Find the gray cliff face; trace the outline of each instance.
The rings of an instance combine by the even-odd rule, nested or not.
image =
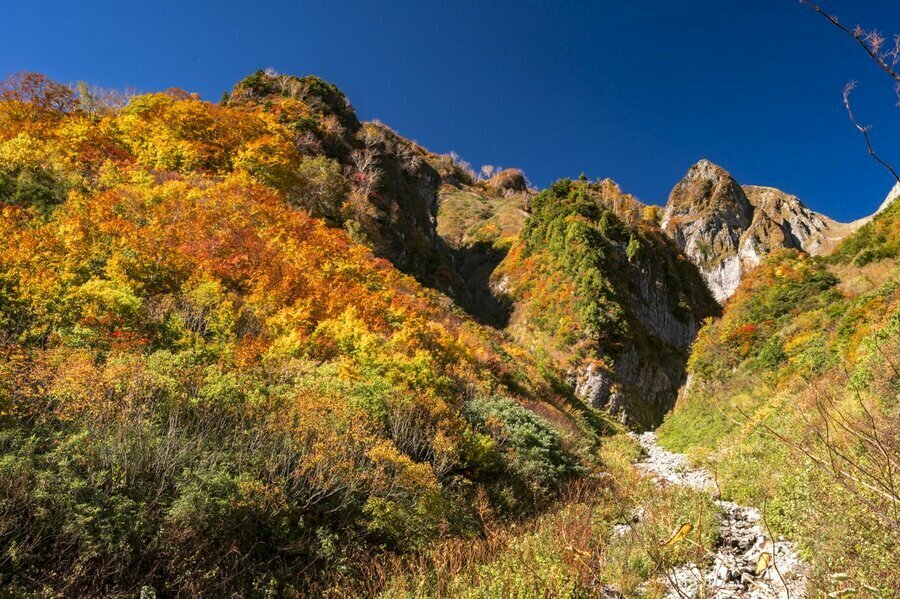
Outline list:
[[[618,417],[623,424],[645,427],[660,423],[663,415],[673,407],[678,395],[678,390],[684,381],[683,360],[687,358],[674,353],[669,355],[669,359],[658,362],[631,345],[617,357],[612,369],[593,363],[588,363],[570,373],[576,396],[592,407],[604,410]]]
[[[809,209],[797,197],[771,187],[755,186],[740,186],[728,172],[705,159],[693,166],[671,192],[661,227],[697,266],[717,301],[723,302],[734,293],[744,273],[755,266],[769,253],[777,249],[792,248],[815,254],[827,254],[845,237],[863,223],[865,219],[851,223],[839,223]]]
[[[570,382],[573,386],[577,397],[592,407],[599,409],[618,408],[620,397],[614,387],[615,379],[612,373],[596,363],[589,363],[572,373]]]
[[[693,341],[699,329],[699,324],[692,314],[677,315],[672,306],[671,293],[667,287],[665,277],[651,265],[642,264],[635,282],[637,300],[634,304],[634,310],[639,321],[657,338],[666,344],[679,349],[687,349]]]
[[[679,388],[684,379],[684,361],[687,357],[686,348],[683,354],[677,351],[669,352],[662,350],[658,360],[633,346],[627,349],[617,363],[617,373],[625,389],[631,392],[625,396],[631,400],[621,407],[621,412],[625,417],[625,421],[645,422],[659,419],[674,406]]]
[[[695,268],[684,262],[682,271],[674,272],[657,258],[646,257],[620,265],[620,296],[630,312],[633,334],[616,349],[601,353],[602,362],[588,361],[573,369],[570,374],[577,396],[593,407],[603,409],[616,416],[624,423],[640,427],[653,426],[673,407],[684,379],[687,356],[704,317],[716,314],[715,305]],[[692,298],[686,298],[677,291],[677,286],[685,281],[701,292]],[[665,242],[660,248],[675,255],[679,251],[669,242]],[[679,309],[685,302],[694,306],[694,311]]]
[[[705,160],[701,160],[689,170],[685,177],[677,184],[671,193],[661,225],[664,230],[696,265],[716,300],[721,302],[733,293],[739,283],[742,271],[740,254],[742,234],[752,225],[754,209],[740,185],[723,169]]]
[[[673,310],[670,293],[663,276],[651,266],[645,266],[640,269],[641,275],[636,280],[637,301],[633,305],[638,320],[647,331],[651,344],[644,347],[629,345],[616,362],[616,373],[624,388],[631,391],[622,398],[611,397],[614,403],[611,407],[626,415],[640,415],[639,420],[654,421],[657,415],[666,413],[673,407],[684,378],[684,364],[701,325],[701,321],[690,313],[683,313]]]

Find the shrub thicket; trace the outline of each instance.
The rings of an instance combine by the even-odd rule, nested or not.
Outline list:
[[[532,361],[497,334],[453,312],[439,294],[429,291],[317,216],[339,223],[350,186],[338,158],[297,136],[294,117],[313,118],[323,133],[355,141],[351,110],[336,90],[319,81],[261,74],[240,86],[225,105],[209,104],[179,90],[133,97],[124,108],[99,112],[45,98],[59,87],[45,84],[26,97],[10,82],[0,103],[0,479],[0,593],[97,596],[136,594],[143,586],[165,595],[248,595],[316,594],[352,578],[375,554],[417,552],[439,539],[481,530],[473,505],[485,496],[500,520],[537,511],[555,497],[563,480],[579,474],[592,435],[580,416],[543,380]],[[280,103],[255,102],[278,85]],[[541,409],[552,423],[516,402]]]

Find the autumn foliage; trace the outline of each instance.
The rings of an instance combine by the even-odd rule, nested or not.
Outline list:
[[[900,355],[900,288],[894,246],[900,213],[896,204],[842,242],[831,257],[818,259],[792,249],[774,253],[746,275],[718,321],[708,321],[695,342],[688,366],[692,382],[659,431],[664,443],[705,463],[717,474],[717,483],[727,497],[761,506],[774,533],[797,540],[811,565],[810,588],[823,595],[842,595],[846,589],[864,589],[868,596],[895,596],[900,590],[895,559],[900,541],[896,455],[900,452],[897,433],[900,381],[897,366]]]
[[[145,586],[169,595],[318,593],[352,578],[362,555],[413,551],[443,536],[477,534],[481,525],[469,506],[486,498],[498,518],[532,512],[551,501],[562,483],[584,471],[582,449],[592,442],[582,417],[540,377],[531,361],[502,338],[451,309],[445,297],[426,289],[336,226],[363,217],[369,197],[353,196],[353,171],[347,170],[358,124],[340,93],[318,80],[261,78],[239,85],[227,106],[212,104],[177,89],[98,104],[89,95],[29,73],[8,79],[0,94],[0,477],[0,589],[82,595],[134,594]],[[275,94],[276,102],[257,102],[261,92]],[[257,89],[280,81],[283,89]]]

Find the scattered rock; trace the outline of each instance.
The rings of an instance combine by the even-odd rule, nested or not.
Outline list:
[[[807,567],[800,559],[792,543],[780,539],[773,542],[767,533],[759,509],[717,499],[716,504],[722,509],[723,517],[719,527],[719,538],[715,556],[709,564],[685,564],[668,573],[666,599],[695,598],[801,599],[805,596]],[[678,484],[717,496],[717,488],[714,480],[707,471],[691,467],[685,456],[667,451],[656,444],[655,433],[650,432],[635,436],[647,452],[647,457],[637,466],[661,484]],[[770,555],[771,559],[763,558],[764,554]]]
[[[648,454],[645,460],[637,464],[638,468],[646,472],[655,478],[669,484],[676,484],[686,486],[701,491],[717,494],[715,481],[705,470],[692,469],[686,457],[680,454],[670,452],[658,446],[653,432],[647,432],[636,436],[636,437]]]

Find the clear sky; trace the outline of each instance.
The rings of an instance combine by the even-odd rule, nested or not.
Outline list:
[[[801,197],[813,208],[845,221],[874,211],[892,184],[892,177],[867,156],[864,143],[842,112],[841,91],[847,80],[859,80],[855,100],[860,119],[874,124],[873,140],[883,156],[900,166],[900,114],[889,78],[840,32],[793,0],[621,0],[521,2],[490,0],[421,1],[113,0],[4,0],[0,52],[0,76],[19,70],[39,71],[59,80],[151,91],[176,86],[216,101],[233,83],[258,68],[271,67],[286,74],[317,74],[344,89],[362,119],[377,118],[436,152],[456,151],[471,163],[521,167],[538,187],[564,176],[610,177],[644,201],[663,203],[673,185],[696,160],[706,157],[728,169],[740,182],[776,186]],[[819,0],[845,22],[900,34],[900,0]]]

